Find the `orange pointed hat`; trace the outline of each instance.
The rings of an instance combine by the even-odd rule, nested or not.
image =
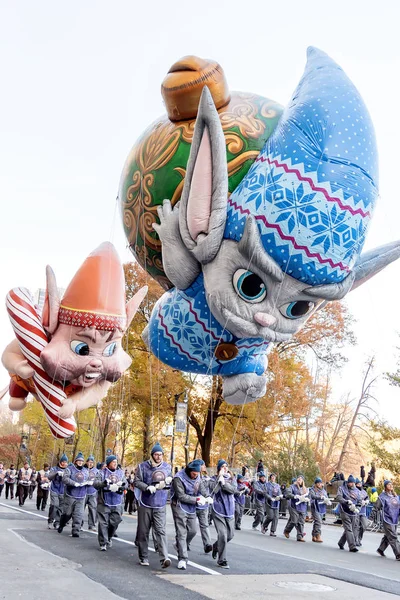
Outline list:
[[[71,281],[61,301],[59,313],[59,323],[81,327],[94,327],[99,330],[110,330],[119,329],[123,331],[126,326],[126,314],[125,281],[123,269],[118,255],[113,245],[108,242],[104,242],[89,255]]]

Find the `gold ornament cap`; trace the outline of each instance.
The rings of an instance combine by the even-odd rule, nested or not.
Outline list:
[[[161,91],[166,107],[169,119],[173,121],[187,120],[196,118],[201,94],[204,86],[208,87],[218,110],[230,102],[230,93],[223,69],[216,61],[205,59],[190,55],[182,58],[171,66],[161,85]]]

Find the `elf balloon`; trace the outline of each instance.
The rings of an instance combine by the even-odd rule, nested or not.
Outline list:
[[[153,353],[170,366],[184,371],[223,376],[223,395],[229,403],[239,404],[255,400],[265,394],[267,355],[272,343],[290,339],[320,306],[329,301],[340,299],[400,256],[400,241],[361,254],[378,192],[377,151],[372,123],[360,95],[340,67],[323,52],[310,48],[304,74],[277,126],[248,172],[233,192],[229,195],[226,150],[221,121],[208,88],[202,93],[181,200],[173,208],[167,199],[158,211],[160,222],[153,225],[161,240],[164,271],[176,288],[165,293],[154,308],[145,337]]]
[[[147,291],[144,287],[126,304],[125,299],[125,283],[123,269],[113,244],[103,243],[88,257],[75,275],[60,301],[54,273],[49,266],[46,271],[47,279],[46,299],[42,316],[35,306],[28,290],[21,288],[12,289],[7,296],[6,305],[16,337],[6,348],[2,357],[3,364],[12,377],[9,388],[11,410],[19,411],[25,407],[27,395],[31,393],[42,403],[51,431],[55,437],[67,437],[75,431],[73,413],[98,404],[106,394],[111,384],[119,379],[131,363],[131,359],[122,348],[121,340]]]

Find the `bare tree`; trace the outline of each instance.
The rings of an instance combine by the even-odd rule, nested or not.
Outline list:
[[[363,409],[370,409],[369,402],[371,399],[375,399],[372,395],[372,388],[378,377],[372,377],[374,362],[374,356],[368,361],[362,384],[360,395],[353,413],[351,420],[336,467],[336,472],[342,472],[344,461],[348,452],[349,444],[352,438],[354,430],[357,425],[357,419],[361,416],[368,416],[362,413]]]

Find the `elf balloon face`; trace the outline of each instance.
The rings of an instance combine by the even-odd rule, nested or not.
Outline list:
[[[120,330],[108,331],[97,330],[93,327],[82,328],[61,324],[45,349],[41,352],[41,363],[49,376],[62,383],[66,382],[86,388],[93,386],[102,381],[114,382],[118,380],[131,363],[131,357],[122,349],[121,342],[123,334]]]
[[[11,291],[7,297],[7,307],[17,338],[4,351],[2,361],[12,377],[10,385],[10,409],[21,410],[25,407],[27,394],[31,393],[42,402],[51,430],[56,437],[66,437],[75,431],[75,423],[72,416],[74,412],[96,405],[106,394],[111,384],[119,379],[131,363],[131,359],[121,346],[122,338],[147,291],[146,287],[141,289],[129,302],[125,303],[125,280],[122,266],[113,245],[105,242],[89,256],[75,275],[61,301],[59,297],[54,272],[47,266],[47,292],[42,318],[38,314],[28,291],[20,288]]]

